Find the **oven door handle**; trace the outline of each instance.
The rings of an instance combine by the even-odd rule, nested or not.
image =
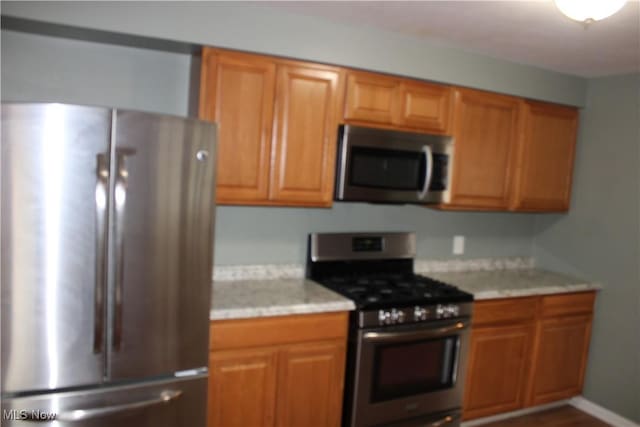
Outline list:
[[[448,334],[461,331],[469,327],[469,321],[457,321],[457,322],[444,326],[438,328],[406,331],[380,332],[366,332],[363,337],[366,340],[372,342],[390,342],[405,341],[415,339],[433,338],[448,335]]]

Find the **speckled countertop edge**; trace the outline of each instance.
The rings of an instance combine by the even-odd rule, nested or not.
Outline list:
[[[355,310],[355,305],[352,301],[310,280],[300,279],[274,279],[270,280],[214,281],[210,314],[210,320],[233,319],[262,317],[297,314],[307,314]]]
[[[476,301],[480,300],[555,294],[592,291],[601,289],[601,285],[597,283],[588,281],[564,274],[532,268],[528,269],[493,271],[455,272],[432,273],[429,277],[448,283],[474,295]]]
[[[216,267],[210,314],[210,320],[250,318],[298,314],[306,314],[354,310],[355,306],[352,301],[310,280],[304,279],[304,266],[292,265],[261,265]],[[480,300],[592,291],[601,289],[601,285],[566,275],[533,268],[535,262],[530,258],[507,258],[503,259],[486,259],[439,261],[416,260],[415,271],[451,284],[474,295],[474,300]]]
[[[491,290],[475,292],[473,293],[475,301],[484,300],[506,298],[510,298],[530,296],[541,295],[546,295],[595,291],[601,290],[601,285],[594,283],[586,283],[584,284],[569,284],[562,286],[550,286],[517,290],[497,290],[493,291]]]

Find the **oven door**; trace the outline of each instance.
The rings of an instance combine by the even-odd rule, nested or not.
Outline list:
[[[394,131],[356,127],[348,125],[342,127],[340,135],[336,181],[336,200],[399,203],[435,203],[445,201],[443,197],[447,194],[451,145],[451,137],[432,135],[414,134]]]
[[[358,335],[357,360],[350,422],[352,426],[370,426],[387,424],[424,415],[459,410],[461,406],[466,358],[469,335],[469,319],[466,318],[402,326],[359,330]]]

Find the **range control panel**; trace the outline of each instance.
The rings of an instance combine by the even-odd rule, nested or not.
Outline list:
[[[359,327],[386,326],[415,323],[454,318],[471,315],[471,303],[444,303],[446,304],[428,305],[418,305],[411,307],[381,309],[377,310],[370,310],[359,312]]]

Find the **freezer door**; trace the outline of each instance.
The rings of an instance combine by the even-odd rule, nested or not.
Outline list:
[[[105,290],[107,204],[111,110],[58,104],[2,104],[1,177],[1,345],[2,392],[41,390],[100,383],[104,374],[104,314]]]
[[[151,382],[115,387],[106,387],[73,392],[57,393],[6,399],[2,400],[2,426],[11,427],[197,427],[205,427],[206,419],[206,394],[207,382],[206,374],[199,376]]]
[[[127,379],[161,375],[183,370],[207,366],[208,342],[208,325],[213,256],[215,126],[201,121],[134,112],[118,111],[116,117],[116,137],[113,158],[114,190],[114,208],[111,245],[113,266],[110,283],[110,346],[108,375],[110,379]]]

